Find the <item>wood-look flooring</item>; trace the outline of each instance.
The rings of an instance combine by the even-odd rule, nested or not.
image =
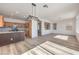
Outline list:
[[[23,41],[22,41],[15,43],[4,46],[0,47],[0,55],[21,55],[32,49],[41,44],[47,41],[49,41],[62,46],[69,48],[74,50],[79,51],[79,43],[75,37],[76,36],[70,36],[64,35],[65,36],[67,36],[67,38],[68,39],[64,40],[66,38],[63,39],[61,39],[61,38],[63,35],[62,34],[60,38],[55,38],[55,36],[58,36],[60,34],[50,34],[48,35],[42,36],[34,38],[33,39],[27,38]]]

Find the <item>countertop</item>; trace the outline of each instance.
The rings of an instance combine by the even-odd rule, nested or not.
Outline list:
[[[11,33],[21,32],[25,32],[23,31],[8,31],[6,32],[0,32],[0,34]]]

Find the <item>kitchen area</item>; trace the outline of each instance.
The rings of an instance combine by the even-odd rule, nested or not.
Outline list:
[[[3,46],[9,44],[14,43],[25,40],[26,37],[30,37],[31,39],[31,21],[18,20],[18,19],[7,18],[3,16],[0,16],[0,46]]]

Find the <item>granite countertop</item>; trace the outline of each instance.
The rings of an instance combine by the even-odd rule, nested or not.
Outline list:
[[[5,32],[0,32],[0,34],[11,33],[21,32],[25,32],[23,31],[7,31]]]

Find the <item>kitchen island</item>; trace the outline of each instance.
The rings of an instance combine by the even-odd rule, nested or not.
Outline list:
[[[3,46],[8,44],[15,43],[21,41],[23,41],[25,38],[25,32],[23,31],[8,31],[6,32],[0,32],[0,46]]]

